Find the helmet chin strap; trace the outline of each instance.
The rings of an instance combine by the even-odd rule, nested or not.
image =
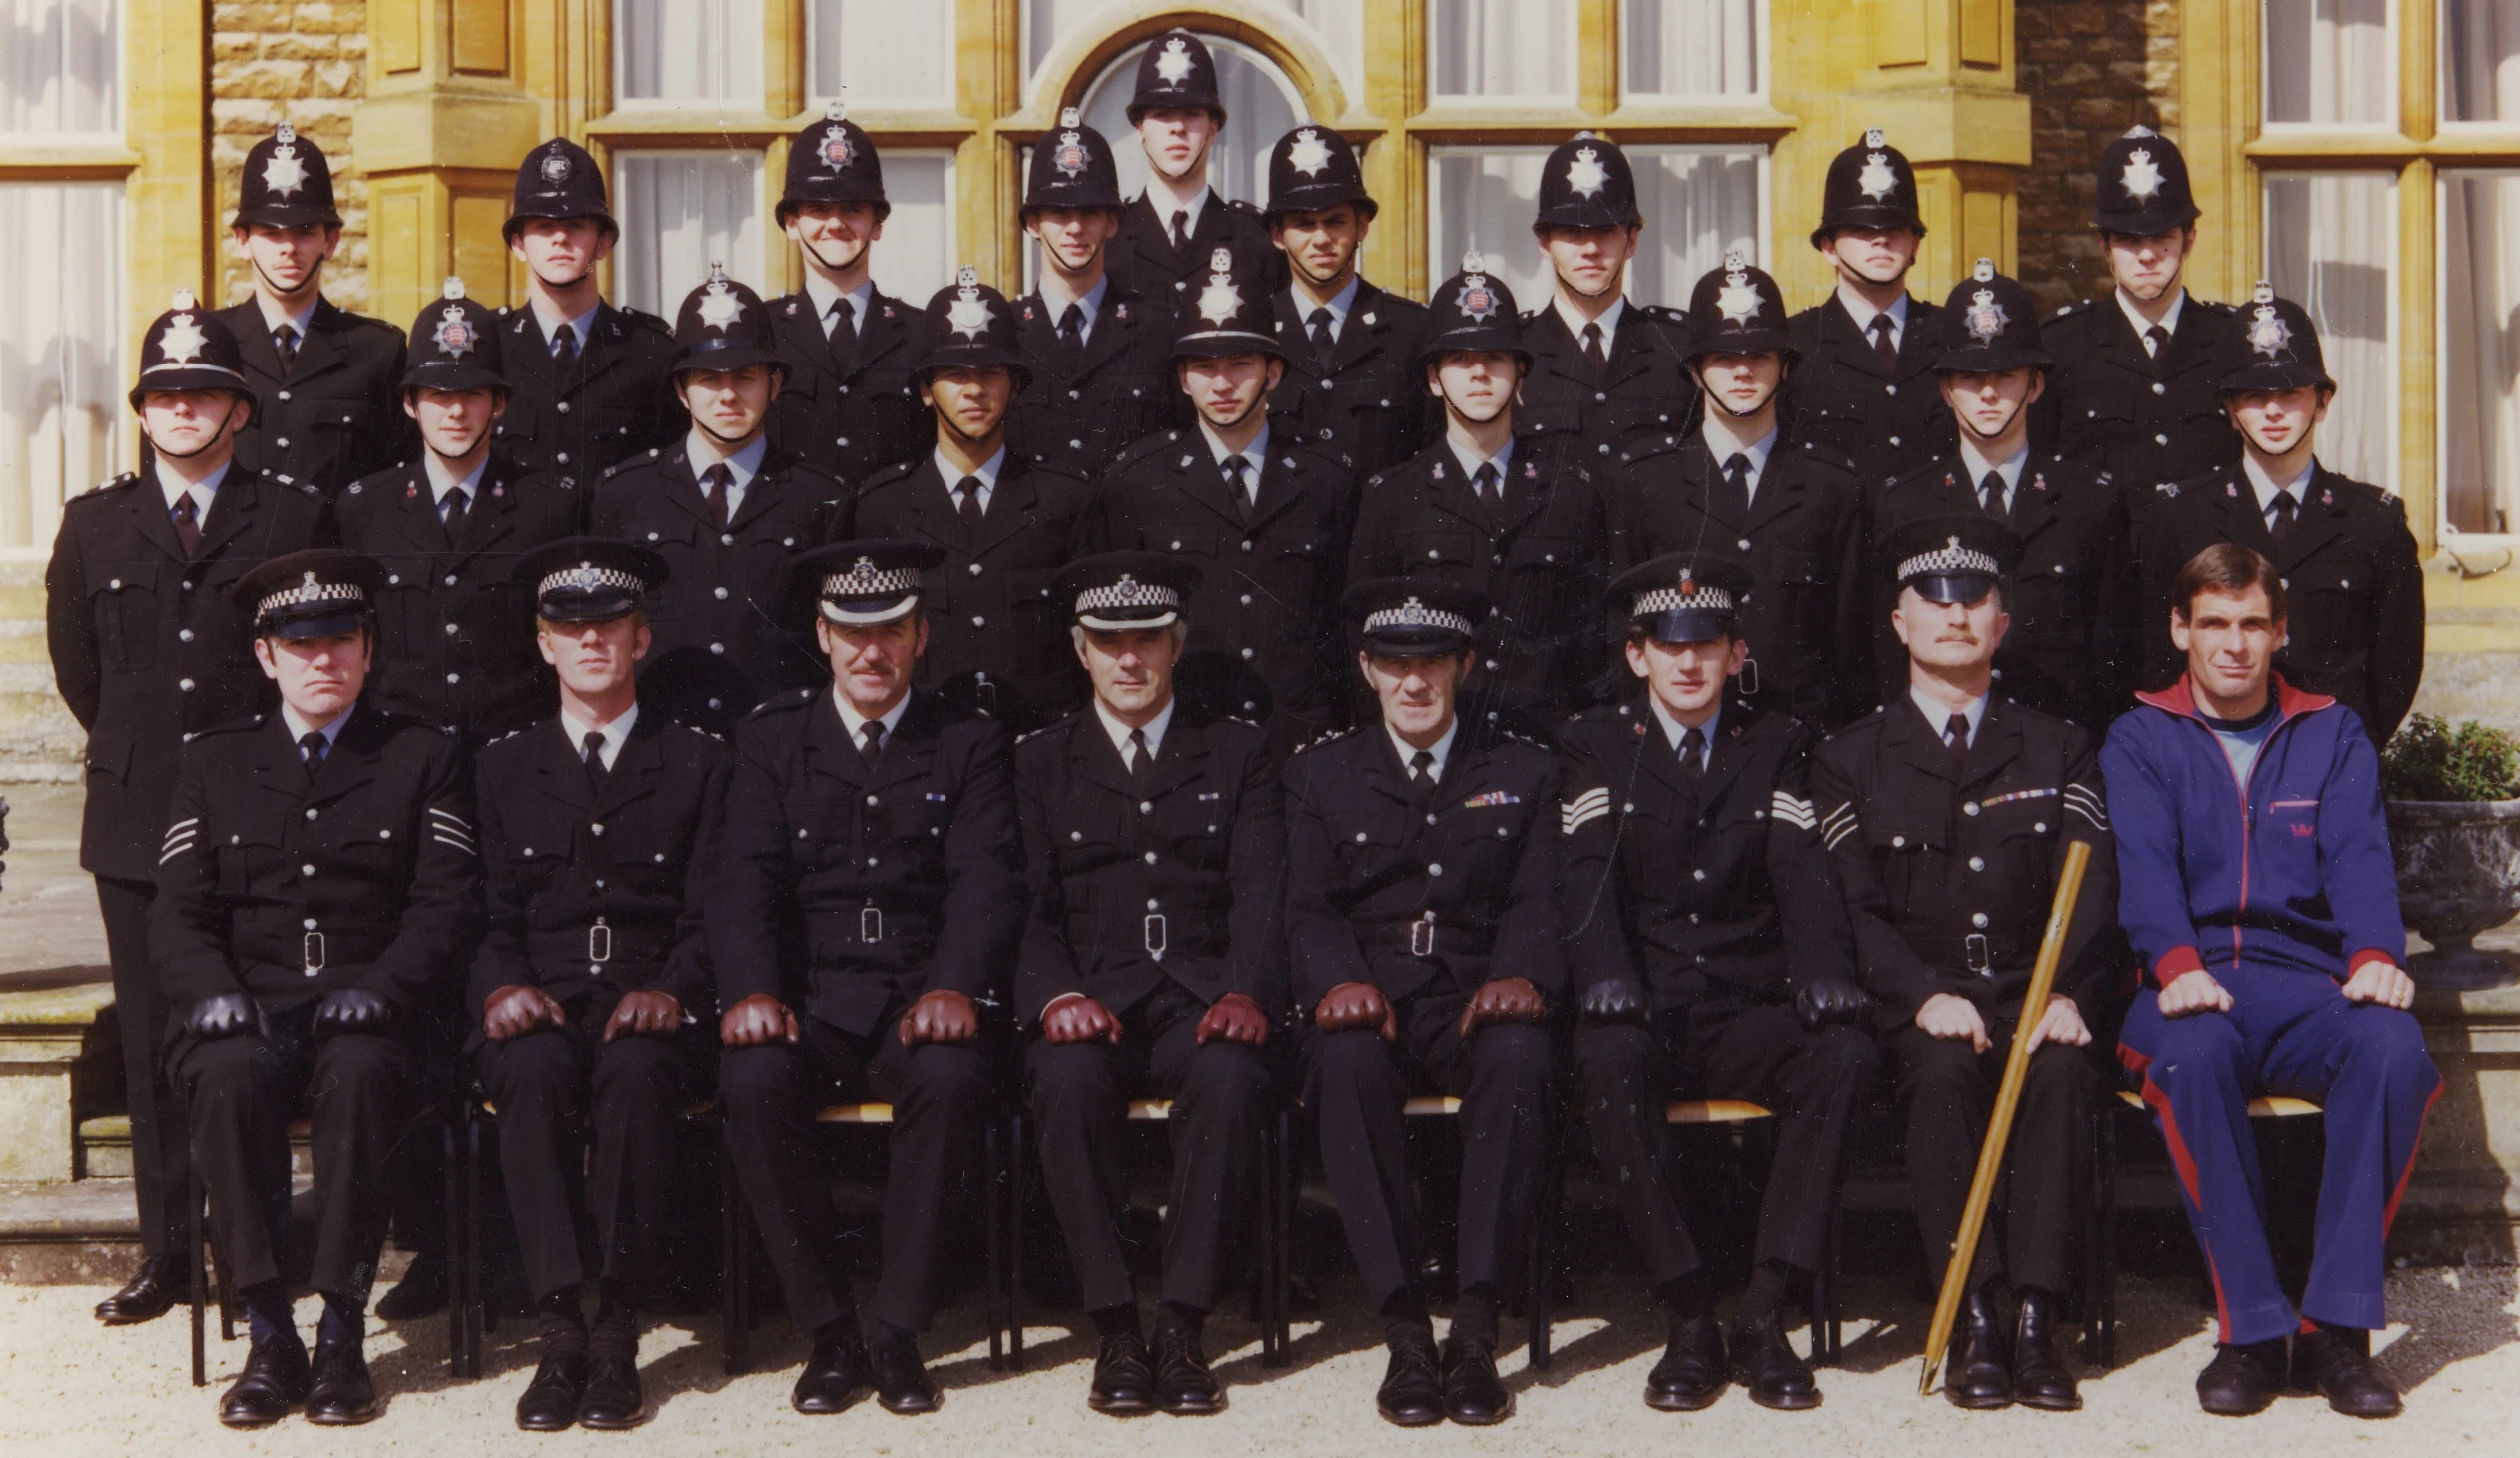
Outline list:
[[[160,457],[173,460],[185,460],[194,458],[216,446],[231,433],[235,405],[232,399],[228,414],[223,420],[219,428],[199,446],[189,451],[174,451],[160,444],[153,432],[149,437],[149,444],[152,451]]]
[[[1445,406],[1449,414],[1471,425],[1483,425],[1493,422],[1513,404],[1513,394],[1509,391],[1496,406],[1484,416],[1474,415],[1457,404],[1447,391],[1444,395]]]
[[[1002,428],[1005,416],[1000,416],[998,422],[985,432],[975,433],[964,428],[956,417],[950,412],[940,410],[939,414],[948,427],[965,441],[976,444],[984,440]]]
[[[274,294],[285,298],[293,292],[279,284],[264,267],[261,262],[249,253],[249,261],[257,277]],[[328,260],[320,256],[310,268],[306,281],[301,285],[301,289],[318,288],[323,264]]]
[[[841,272],[851,267],[864,258],[866,251],[866,244],[862,241],[856,255],[846,262],[835,262],[826,256],[816,244],[810,240],[800,237],[800,242],[806,250],[823,268],[835,272]]]
[[[2022,406],[2016,405],[2012,413],[2007,416],[2001,427],[1992,432],[1981,430],[1972,423],[1965,414],[1955,411],[1954,413],[1962,428],[1981,441],[1992,441],[1999,438],[2005,431],[2009,430],[2019,415]]]
[[[1733,419],[1747,419],[1752,417],[1774,400],[1777,390],[1772,388],[1749,410],[1735,410],[1713,389],[1707,386],[1702,375],[1702,371],[1697,371],[1697,379],[1702,397]]]
[[[733,448],[759,430],[748,431],[745,436],[730,436],[718,430],[695,412],[692,416],[693,423],[721,445]]]
[[[1236,429],[1250,419],[1253,413],[1265,408],[1267,393],[1266,389],[1256,392],[1250,404],[1231,420],[1223,422],[1209,421],[1211,426],[1219,431]]]

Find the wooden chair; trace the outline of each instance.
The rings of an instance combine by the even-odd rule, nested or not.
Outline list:
[[[1813,1273],[1809,1317],[1811,1328],[1811,1362],[1835,1362],[1842,1357],[1842,1316],[1839,1299],[1839,1214],[1833,1206],[1826,1244],[1826,1255],[1821,1268]],[[1751,1127],[1768,1125],[1778,1117],[1772,1109],[1755,1102],[1733,1099],[1698,1099],[1669,1102],[1665,1111],[1666,1125],[1727,1127],[1745,1132]]]

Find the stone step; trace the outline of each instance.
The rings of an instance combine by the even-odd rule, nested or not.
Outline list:
[[[80,1179],[130,1179],[133,1175],[130,1120],[127,1115],[117,1114],[86,1118],[77,1127]],[[313,1172],[311,1151],[302,1131],[292,1127],[291,1152],[293,1174],[310,1178]]]

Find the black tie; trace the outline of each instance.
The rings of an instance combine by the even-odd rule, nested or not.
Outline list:
[[[2144,336],[2149,355],[2157,360],[2166,348],[2171,338],[2170,330],[2160,325],[2155,325],[2145,329]]]
[[[1706,746],[1706,740],[1701,727],[1689,726],[1685,730],[1677,749],[1683,773],[1690,779],[1697,779],[1703,772]]]
[[[1143,786],[1151,772],[1153,751],[1145,737],[1142,729],[1132,728],[1129,735],[1129,769],[1133,783]]]
[[[1966,714],[1954,713],[1949,716],[1945,731],[1946,743],[1957,766],[1965,766],[1968,757],[1970,730]]]
[[[700,481],[705,500],[709,505],[714,523],[722,529],[729,523],[731,512],[727,498],[732,482],[732,470],[726,463],[720,462],[703,471]]]
[[[1585,324],[1581,333],[1582,352],[1597,380],[1606,375],[1606,358],[1602,343],[1602,333],[1598,324],[1594,322]]]
[[[601,731],[592,731],[586,735],[583,747],[583,765],[590,788],[600,791],[604,785],[608,771],[601,752],[607,740]]]
[[[294,365],[298,353],[299,334],[292,325],[284,323],[273,329],[273,339],[283,374],[288,374]]]
[[[181,495],[170,509],[169,515],[180,545],[188,558],[197,550],[200,539],[198,508],[189,488]]]
[[[1475,497],[1484,502],[1495,504],[1501,502],[1502,487],[1497,468],[1493,461],[1482,463],[1474,474],[1472,483]]]
[[[564,323],[559,328],[553,343],[551,353],[559,376],[564,380],[573,376],[578,360],[578,349],[573,327]]]
[[[2270,505],[2271,516],[2270,535],[2279,552],[2286,548],[2297,518],[2299,503],[2288,489],[2277,493]]]
[[[1746,453],[1736,452],[1723,463],[1722,472],[1726,482],[1726,508],[1734,521],[1746,521],[1750,508],[1750,483],[1751,463]]]
[[[1887,312],[1876,316],[1869,328],[1873,338],[1873,346],[1877,359],[1885,370],[1896,372],[1898,361],[1898,348],[1893,338],[1894,322]]]
[[[324,735],[317,731],[311,730],[299,738],[299,743],[310,782],[314,779],[325,757],[328,745]]]
[[[1189,245],[1189,230],[1188,226],[1189,214],[1186,210],[1178,210],[1171,217],[1171,238],[1172,244],[1177,253],[1186,251]]]
[[[1319,360],[1326,362],[1330,359],[1335,348],[1336,340],[1332,330],[1333,318],[1331,311],[1325,307],[1316,307],[1307,317],[1309,339]]]
[[[1990,470],[1980,483],[1981,503],[1986,515],[1999,522],[2007,522],[2009,514],[2004,480],[2000,472]]]
[[[449,546],[459,545],[468,512],[468,493],[458,485],[447,494],[444,504],[443,525]]]
[[[1225,457],[1220,467],[1225,486],[1244,524],[1248,525],[1252,518],[1254,503],[1245,484],[1248,462],[1245,456],[1237,454]]]
[[[1070,304],[1065,308],[1058,325],[1058,333],[1060,340],[1070,358],[1080,355],[1084,340],[1084,313],[1080,304]]]
[[[1432,752],[1423,749],[1416,752],[1410,761],[1409,770],[1412,785],[1421,790],[1429,789],[1437,782]]]
[[[957,483],[955,490],[959,497],[958,515],[971,541],[976,544],[981,533],[984,515],[980,497],[982,482],[977,476],[965,476]]]
[[[867,720],[862,727],[860,752],[863,764],[871,772],[876,768],[880,759],[885,729],[881,720]]]
[[[835,299],[827,313],[830,324],[828,335],[830,352],[834,364],[845,371],[847,365],[854,358],[858,337],[853,303],[849,297],[843,296]]]

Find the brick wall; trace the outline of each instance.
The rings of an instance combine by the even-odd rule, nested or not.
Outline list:
[[[2032,165],[2019,181],[2019,268],[2026,285],[2044,309],[2103,291],[2107,275],[2096,239],[2087,225],[2097,193],[2095,163],[2105,143],[2139,122],[2178,139],[2179,0],[2017,0],[2018,88],[2032,99]]]
[[[225,299],[233,303],[246,297],[252,287],[247,265],[227,241],[226,228],[237,207],[244,160],[249,149],[285,120],[323,151],[332,168],[337,209],[345,221],[340,247],[324,271],[324,290],[333,303],[358,312],[367,307],[366,187],[350,147],[353,108],[364,95],[367,53],[367,0],[215,0],[212,9],[213,160]]]

